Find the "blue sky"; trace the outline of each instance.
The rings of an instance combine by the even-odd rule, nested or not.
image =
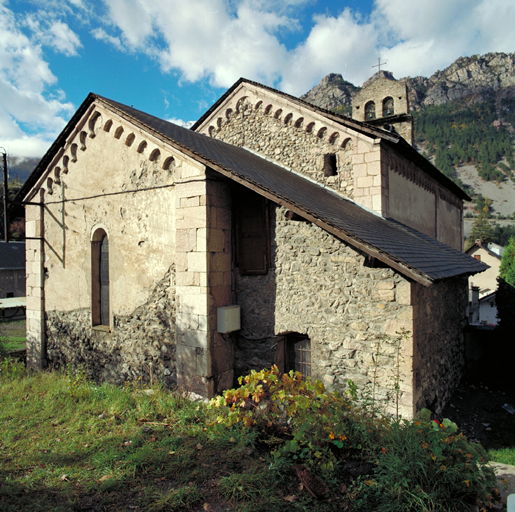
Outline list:
[[[341,73],[346,80],[360,86],[374,71],[373,67],[380,55],[397,78],[420,75],[429,76],[451,64],[457,57],[500,51],[515,52],[515,2],[511,0],[148,0],[0,0],[0,145],[13,156],[42,156],[89,92],[94,92],[166,119],[181,123],[196,120],[229,87],[241,76],[258,81],[296,95],[304,94],[330,72]]]

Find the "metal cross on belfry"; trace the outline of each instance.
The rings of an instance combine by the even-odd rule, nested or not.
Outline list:
[[[380,60],[381,60],[379,56],[378,61],[378,65],[371,66],[374,67],[378,67],[378,71],[382,70],[381,69],[381,65],[385,65],[388,63],[386,62],[381,63]]]

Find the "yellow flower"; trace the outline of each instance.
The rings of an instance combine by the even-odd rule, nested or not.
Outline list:
[[[429,447],[428,443],[424,442],[423,444],[422,442],[422,446],[425,450],[426,449]]]
[[[347,436],[342,434],[342,435],[339,436],[340,440],[344,441],[345,440],[347,439]]]
[[[446,466],[442,465],[440,468],[441,471],[446,471]]]
[[[416,421],[415,424],[416,426],[420,426],[421,425],[421,421]]]
[[[470,484],[469,480],[465,480],[464,482],[467,486],[468,488],[470,485]]]
[[[334,434],[332,433],[334,432],[330,432],[329,436],[331,440],[334,440],[335,438]]]
[[[432,454],[431,457],[433,461],[435,461],[437,457],[435,456],[437,455]]]
[[[467,458],[471,458],[474,456],[471,454],[467,453],[466,456]]]

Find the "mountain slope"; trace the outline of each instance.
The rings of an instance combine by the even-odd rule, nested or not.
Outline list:
[[[515,131],[515,54],[490,53],[482,56],[462,57],[442,71],[438,71],[430,77],[407,77],[400,80],[407,84],[411,112],[414,117],[415,147],[449,177],[462,186],[482,205],[484,197],[491,198],[490,209],[502,217],[515,214],[515,156],[513,135]],[[301,97],[306,101],[350,116],[352,97],[360,88],[343,80],[340,75],[333,73],[324,78],[318,85]]]

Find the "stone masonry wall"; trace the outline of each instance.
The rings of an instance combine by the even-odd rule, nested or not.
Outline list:
[[[154,381],[162,382],[168,387],[177,384],[175,326],[175,269],[173,265],[161,281],[156,285],[147,302],[127,316],[115,315],[113,332],[108,333],[91,329],[91,309],[61,312],[55,311],[47,311],[46,319],[47,360],[51,367],[61,368],[68,363],[85,366],[90,377],[97,381],[107,381],[119,384],[141,377],[144,382],[150,382],[150,372]]]
[[[464,348],[463,331],[466,324],[466,314],[468,299],[467,277],[458,277],[433,284],[429,288],[416,283],[412,283],[412,294],[414,306],[414,333],[415,345],[414,352],[415,402],[417,410],[426,407],[439,414],[462,378],[464,366]]]
[[[33,197],[45,204],[27,207],[27,236],[41,239],[27,241],[27,332],[28,358],[32,367],[41,368],[48,364],[61,368],[65,363],[84,364],[91,378],[119,383],[140,377],[148,381],[151,375],[169,387],[177,382],[176,345],[176,309],[175,172],[189,166],[188,161],[153,137],[99,105],[94,105],[83,117],[33,189]],[[92,326],[92,239],[100,228],[107,235],[109,250],[109,319],[103,319],[103,325]]]
[[[389,410],[393,410],[392,377],[396,371],[393,356],[394,348],[383,342],[376,346],[383,333],[394,335],[401,328],[412,330],[412,312],[409,281],[389,268],[368,268],[364,266],[364,256],[315,225],[304,221],[286,220],[286,209],[272,206],[271,215],[271,240],[272,266],[266,276],[242,276],[235,270],[236,303],[242,307],[242,326],[235,353],[235,373],[241,375],[252,369],[268,367],[275,362],[275,347],[282,333],[293,331],[308,335],[311,340],[312,360],[312,375],[322,380],[328,387],[342,390],[346,388],[348,379],[352,379],[362,390],[376,381],[376,397],[388,401]],[[404,417],[411,417],[413,410],[411,359],[412,353],[412,340],[410,336],[401,347],[404,357],[400,368],[401,384],[400,410]]]
[[[91,329],[91,309],[85,309],[65,312],[47,311],[46,318],[47,360],[50,366],[62,369],[68,362],[74,366],[82,365],[86,367],[88,376],[99,382],[107,381],[119,384],[140,378],[148,383],[152,373],[152,380],[162,382],[167,388],[177,384],[175,325],[176,314],[175,301],[175,267],[172,266],[150,294],[148,301],[126,316],[114,315],[114,329],[109,333]]]
[[[211,130],[211,135],[233,145],[244,147],[325,185],[347,197],[353,198],[354,183],[353,178],[353,149],[355,142],[349,137],[342,138],[338,133],[331,140],[325,127],[318,131],[308,129],[309,124],[278,108],[266,111],[267,105],[261,101],[254,105],[248,100],[244,100],[239,106],[238,110],[228,113],[225,119],[220,118],[216,129]],[[337,159],[337,176],[324,176],[324,154],[335,154]]]

